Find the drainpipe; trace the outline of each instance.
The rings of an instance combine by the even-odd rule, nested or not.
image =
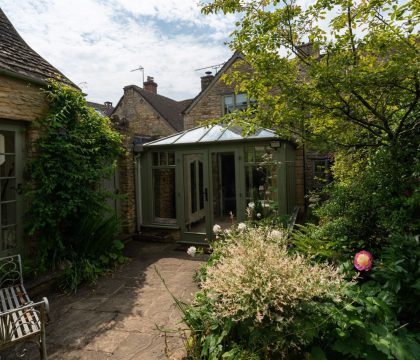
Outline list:
[[[135,155],[135,187],[136,219],[136,231],[137,233],[141,233],[142,218],[141,195],[141,190],[142,186],[141,181],[141,153],[139,153]]]

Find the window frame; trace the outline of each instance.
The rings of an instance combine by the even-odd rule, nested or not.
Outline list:
[[[151,201],[152,205],[151,223],[157,225],[173,225],[177,224],[177,220],[176,189],[176,168],[175,151],[156,151],[151,151],[151,183],[152,197]],[[154,170],[159,170],[162,169],[173,169],[174,173],[174,197],[175,201],[174,205],[175,209],[175,216],[172,218],[165,218],[157,217],[155,211],[156,211],[155,186],[155,181]],[[161,154],[164,154],[165,160],[162,165]],[[170,164],[170,152],[172,155],[173,162],[174,163]],[[157,156],[157,164],[155,161],[155,153]]]
[[[252,103],[253,104],[257,102],[254,100],[250,100],[250,99],[247,93],[243,92],[241,93],[227,93],[222,95],[222,115],[225,115],[230,114],[236,111],[243,111],[249,108],[250,107]],[[246,98],[246,104],[247,102],[246,108],[238,108],[237,101],[237,97],[245,94]],[[233,105],[232,110],[231,112],[226,112],[226,106],[225,99],[229,97],[232,97],[233,101]]]
[[[313,158],[311,159],[312,171],[312,179],[314,186],[318,188],[323,186],[329,182],[330,182],[331,168],[331,163],[329,158],[325,157],[326,158]],[[323,170],[317,170],[318,167],[323,167]]]

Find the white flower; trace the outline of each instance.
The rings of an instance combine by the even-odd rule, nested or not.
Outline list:
[[[269,237],[273,239],[281,239],[283,236],[283,232],[279,230],[274,229],[269,233]]]
[[[213,232],[216,234],[220,233],[222,230],[221,226],[217,224],[216,223],[213,227]]]
[[[248,205],[248,206],[250,209],[254,209],[255,207],[255,203],[254,202],[250,202]]]
[[[258,213],[256,214],[257,218],[260,218],[262,216],[260,215],[262,214]]]
[[[245,223],[242,222],[238,224],[238,231],[242,232],[246,230],[247,227]]]
[[[192,257],[194,257],[197,251],[196,247],[192,246],[187,249],[187,254]]]
[[[262,185],[259,186],[259,191],[264,191],[264,186]]]

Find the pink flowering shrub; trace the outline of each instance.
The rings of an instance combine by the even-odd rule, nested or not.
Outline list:
[[[239,234],[235,234],[216,245],[217,260],[209,266],[201,284],[202,290],[197,294],[193,304],[186,313],[185,320],[193,328],[192,337],[200,352],[207,352],[216,358],[228,358],[225,352],[230,354],[236,348],[232,359],[251,358],[256,354],[281,359],[296,354],[302,353],[310,340],[322,334],[324,326],[330,323],[329,317],[335,312],[331,308],[341,308],[346,303],[345,294],[348,285],[334,267],[326,264],[311,264],[304,256],[288,254],[286,237],[281,237],[281,231],[275,231],[263,228],[249,228]],[[246,350],[246,356],[239,351],[241,347]],[[219,345],[212,348],[213,343],[219,341]],[[326,303],[331,305],[323,308]]]

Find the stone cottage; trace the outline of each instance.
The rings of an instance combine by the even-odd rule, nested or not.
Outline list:
[[[32,143],[36,137],[36,133],[31,126],[31,122],[44,116],[48,107],[42,88],[46,86],[46,79],[51,78],[56,79],[76,88],[78,87],[74,84],[59,71],[28,46],[15,29],[2,10],[0,8],[0,188],[0,256],[18,252],[23,250],[23,215],[24,211],[21,190],[23,182],[23,166],[26,160],[34,155]]]
[[[194,99],[178,102],[157,94],[157,85],[152,77],[148,77],[143,89],[133,85],[124,88],[124,94],[111,115],[114,123],[125,136],[125,145],[131,155],[120,168],[121,193],[128,194],[123,206],[122,215],[127,221],[126,231],[138,231],[144,234],[157,233],[160,238],[165,237],[192,243],[205,242],[212,234],[212,226],[216,223],[228,226],[234,221],[243,221],[246,217],[246,208],[249,203],[255,203],[261,212],[275,211],[280,214],[290,214],[296,207],[303,211],[305,204],[304,151],[289,141],[279,139],[274,132],[268,129],[262,129],[253,136],[244,137],[238,128],[225,128],[221,126],[203,127],[201,122],[221,117],[227,113],[249,106],[251,102],[245,94],[238,94],[222,80],[222,75],[227,72],[239,61],[243,60],[241,54],[235,53],[216,74],[206,73],[201,79],[202,90]]]
[[[137,218],[140,207],[140,199],[137,195],[139,190],[137,185],[140,179],[137,175],[139,170],[136,166],[135,151],[141,145],[152,140],[182,131],[184,127],[182,113],[185,107],[189,104],[191,100],[181,101],[176,101],[159,94],[157,90],[158,86],[153,77],[148,76],[142,88],[134,85],[126,86],[123,95],[111,113],[111,118],[115,128],[123,135],[123,144],[129,152],[128,156],[119,161],[118,167],[119,171],[119,193],[126,196],[121,201],[120,213],[124,221],[124,232],[129,235],[141,230]]]

